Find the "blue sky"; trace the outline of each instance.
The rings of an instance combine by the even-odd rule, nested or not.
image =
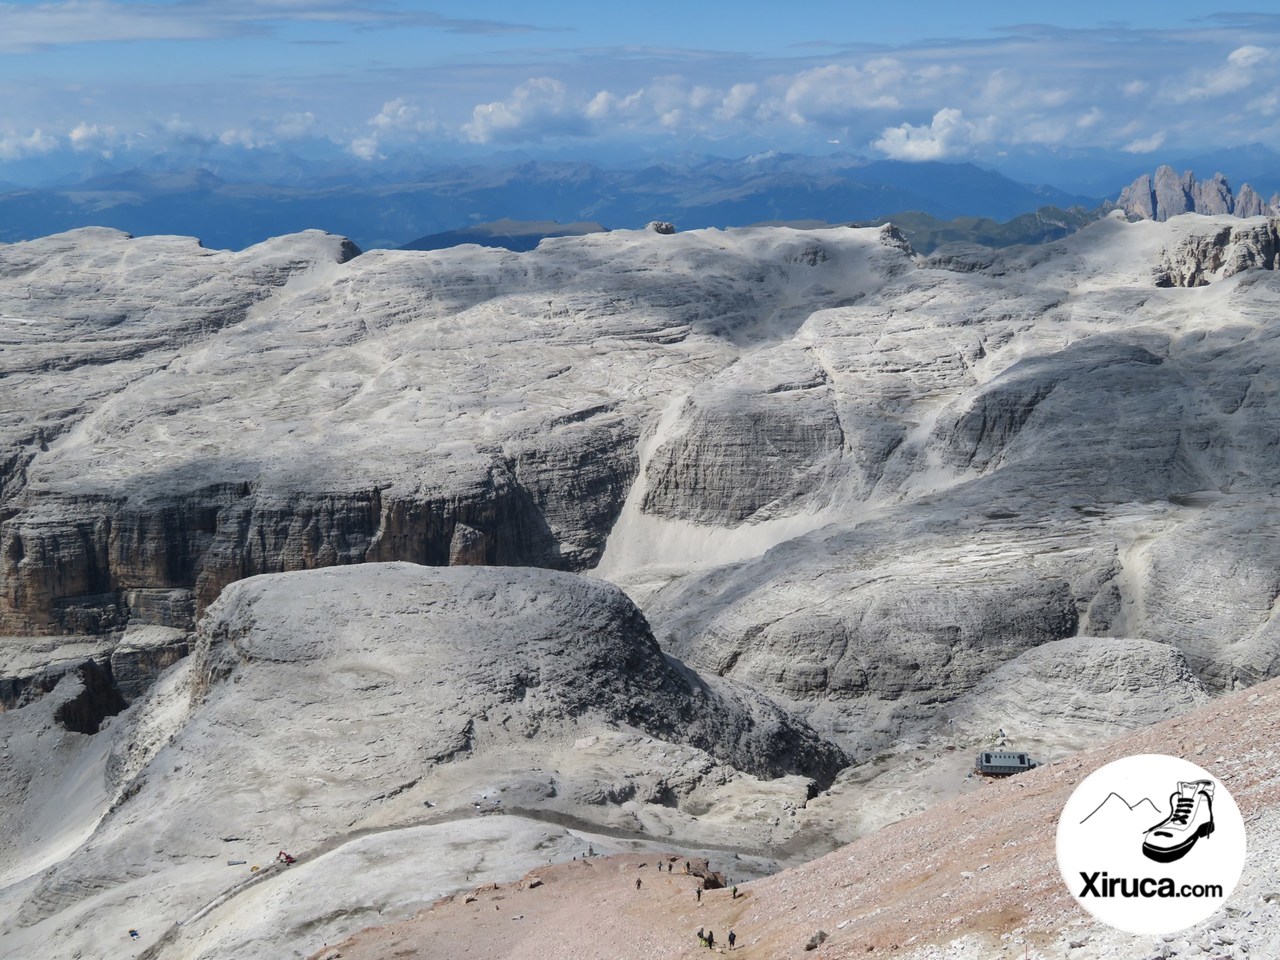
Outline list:
[[[286,152],[373,167],[404,156],[464,156],[507,149],[588,157],[631,150],[719,152],[848,150],[872,158],[999,161],[1014,156],[1088,151],[1153,160],[1255,141],[1280,148],[1280,15],[1182,3],[889,3],[672,2],[404,2],[400,0],[51,0],[0,3],[0,178],[42,166],[159,157],[176,166],[192,156]]]

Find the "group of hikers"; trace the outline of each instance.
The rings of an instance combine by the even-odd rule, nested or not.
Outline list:
[[[696,933],[696,935],[701,945],[710,949],[714,948],[715,940],[713,931],[704,931],[701,926]],[[727,936],[727,940],[730,950],[734,949],[736,941],[736,935],[734,931],[730,929]]]
[[[711,949],[715,948],[715,937],[713,932],[699,927],[696,934],[701,945]],[[672,872],[675,864],[659,859],[656,865],[659,872],[663,871]],[[731,928],[727,935],[727,941],[730,951],[735,948],[737,938],[735,933]],[[695,889],[695,896],[698,902],[701,903],[704,886],[700,882]],[[684,861],[684,874],[693,873],[690,861]],[[736,900],[738,896],[738,889],[735,884],[731,889],[731,898]],[[642,890],[642,880],[638,876],[635,880],[635,887],[637,891]]]

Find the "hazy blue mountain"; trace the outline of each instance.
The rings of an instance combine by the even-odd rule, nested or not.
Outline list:
[[[608,229],[638,227],[653,219],[670,220],[682,229],[747,225],[769,220],[863,220],[911,209],[944,219],[966,216],[1008,219],[1044,206],[1096,205],[1096,200],[1047,187],[1032,187],[971,164],[872,162],[850,155],[811,157],[788,154],[764,154],[742,159],[689,158],[632,169],[606,168],[587,162],[525,160],[512,163],[435,167],[390,184],[369,179],[327,178],[297,184],[231,182],[206,169],[101,171],[77,184],[0,192],[0,241],[23,240],[86,225],[110,226],[135,234],[194,234],[210,247],[239,249],[268,238],[315,227],[349,236],[363,248],[398,247],[419,238],[503,219],[523,221],[595,222]]]
[[[927,254],[947,243],[972,243],[994,248],[1025,244],[1038,244],[1060,239],[1073,233],[1102,215],[1106,207],[1087,208],[1078,206],[1066,210],[1053,206],[1046,206],[1003,222],[983,217],[962,217],[945,220],[914,211],[908,211],[853,224],[857,226],[881,226],[890,222],[899,229],[917,252]]]

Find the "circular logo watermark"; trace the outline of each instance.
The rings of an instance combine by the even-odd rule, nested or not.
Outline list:
[[[1191,926],[1210,916],[1233,891],[1243,868],[1246,846],[1244,823],[1237,806],[1223,784],[1201,767],[1177,757],[1150,754],[1129,757],[1108,764],[1087,777],[1074,791],[1060,816],[1056,846],[1059,869],[1074,898],[1100,922],[1127,932],[1146,935],[1168,934]]]

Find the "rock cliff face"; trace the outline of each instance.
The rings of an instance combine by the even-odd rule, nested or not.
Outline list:
[[[546,241],[535,251],[354,252],[338,238],[309,233],[236,254],[208,252],[189,242],[90,230],[0,249],[0,295],[12,405],[1,424],[9,446],[0,529],[0,630],[15,636],[100,637],[126,700],[185,649],[194,618],[230,584],[254,575],[380,561],[591,568],[626,585],[651,613],[660,641],[699,668],[743,679],[844,727],[848,747],[889,739],[932,701],[964,695],[983,674],[1034,645],[1082,633],[1151,637],[1171,608],[1147,590],[1159,539],[1198,514],[1204,490],[1254,511],[1274,475],[1277,413],[1267,378],[1278,222],[1208,217],[1186,223],[1099,222],[1064,241],[966,259],[916,260],[896,231],[768,229],[670,234],[641,231]],[[1225,632],[1177,640],[1210,685],[1227,686],[1269,673],[1263,639],[1228,652]],[[24,689],[61,659],[25,658],[0,672]],[[1240,611],[1214,631],[1271,629]],[[1183,186],[1200,199],[1227,195],[1214,184]]]
[[[982,265],[925,264],[896,278],[869,303],[815,312],[791,341],[757,351],[673,408],[642,457],[636,493],[625,510],[599,570],[627,584],[643,605],[661,642],[701,671],[735,677],[788,703],[856,755],[883,748],[962,701],[998,669],[1042,645],[1078,636],[1143,638],[1170,642],[1210,690],[1226,689],[1274,674],[1270,548],[1227,532],[1228,517],[1251,518],[1254,536],[1270,542],[1275,403],[1263,370],[1276,345],[1268,315],[1280,298],[1275,272],[1276,225],[1207,219],[1166,225],[1104,220],[1060,244],[994,254]],[[1200,527],[1217,531],[1224,556],[1203,566],[1210,541],[1190,538]],[[1209,573],[1251,569],[1222,595]],[[751,418],[751,430],[728,428],[734,414]],[[809,431],[808,443],[782,442],[798,433],[797,423]],[[841,434],[819,432],[813,423],[838,422]],[[1193,304],[1196,287],[1214,290],[1211,300]],[[808,373],[796,358],[808,355],[822,374]]]
[[[1156,274],[1155,281],[1158,286],[1204,286],[1213,280],[1228,277],[1252,268],[1274,270],[1280,242],[1280,221],[1272,219],[1261,225],[1224,227],[1212,233],[1188,238],[1166,254],[1164,261]]]
[[[841,753],[762,699],[714,679],[707,683],[663,656],[640,612],[618,588],[602,582],[544,570],[514,567],[443,569],[399,562],[248,579],[229,589],[200,625],[193,657],[195,703],[214,702],[218,710],[238,710],[227,701],[255,697],[250,688],[286,690],[325,710],[341,699],[368,650],[381,665],[369,672],[390,712],[399,714],[391,700],[428,704],[425,726],[413,739],[415,751],[428,763],[448,761],[476,750],[564,736],[563,728],[585,718],[626,725],[668,741],[690,744],[747,772],[767,778],[798,773],[828,784],[845,761]],[[317,688],[331,672],[338,674],[329,692]],[[282,737],[273,719],[261,734]],[[353,715],[365,708],[353,701]]]
[[[0,631],[18,634],[118,632],[137,613],[128,596],[139,590],[185,590],[191,601],[163,624],[183,628],[231,582],[255,574],[369,561],[480,562],[580,569],[595,562],[635,475],[637,435],[671,392],[732,363],[740,347],[794,329],[814,305],[842,303],[867,293],[908,256],[866,235],[828,249],[803,235],[755,233],[749,243],[727,246],[714,235],[669,236],[647,233],[560,248],[551,243],[522,257],[501,250],[369,254],[350,262],[351,245],[319,234],[282,239],[238,254],[210,253],[192,243],[92,230],[0,249],[0,314],[8,332],[7,381],[17,402],[7,407],[0,543]]]
[[[938,786],[875,787],[856,772],[804,806],[849,755],[861,761],[955,729],[1021,723],[1048,755],[1087,734],[1161,716],[1150,689],[1167,689],[1170,711],[1280,672],[1280,552],[1275,517],[1280,443],[1278,221],[1211,216],[1129,223],[1119,212],[1051,245],[916,258],[893,229],[625,232],[551,240],[524,254],[479,249],[361,254],[322,233],[282,239],[241,254],[210,253],[192,243],[90,231],[0,249],[5,470],[0,519],[0,731],[6,831],[0,831],[0,919],[34,939],[56,935],[59,957],[91,950],[82,917],[154,901],[171,923],[218,890],[222,844],[296,837],[320,847],[348,831],[406,824],[439,801],[462,813],[495,800],[614,830],[676,835],[745,852],[772,843],[819,843],[795,824],[876,824]],[[1023,708],[1000,692],[1020,682],[1067,718]],[[565,571],[590,570],[619,589]]]
[[[6,870],[49,835],[82,830],[76,855],[0,896],[6,929],[41,942],[41,957],[68,956],[95,935],[74,920],[90,900],[97,916],[182,919],[194,927],[228,882],[226,870],[208,870],[208,858],[248,850],[255,859],[282,847],[314,857],[361,834],[424,821],[443,824],[495,811],[611,829],[661,816],[693,838],[716,836],[697,819],[738,790],[768,791],[764,781],[782,777],[803,798],[831,782],[848,758],[765,698],[717,677],[705,681],[661,652],[636,606],[613,585],[565,573],[525,568],[463,567],[449,570],[398,562],[257,577],[231,584],[202,618],[193,656],[95,738],[101,718],[125,707],[104,701],[114,692],[88,673],[65,677],[53,693],[23,710],[0,715],[0,736],[15,747],[34,737],[63,752],[65,764],[40,768],[26,751],[0,778],[8,825],[0,852]],[[79,782],[87,811],[54,800]],[[624,742],[615,753],[601,748],[610,739]],[[139,844],[151,851],[145,866],[138,861]],[[620,825],[611,821],[620,806],[628,811]],[[179,956],[204,955],[189,943]]]
[[[1122,191],[1116,203],[1132,218],[1163,221],[1185,213],[1196,213],[1213,216],[1232,215],[1239,217],[1270,216],[1280,214],[1279,196],[1266,203],[1248,183],[1242,185],[1238,196],[1234,196],[1225,176],[1218,172],[1211,180],[1200,182],[1189,170],[1180,176],[1169,166],[1161,165],[1153,176],[1144,174]]]

